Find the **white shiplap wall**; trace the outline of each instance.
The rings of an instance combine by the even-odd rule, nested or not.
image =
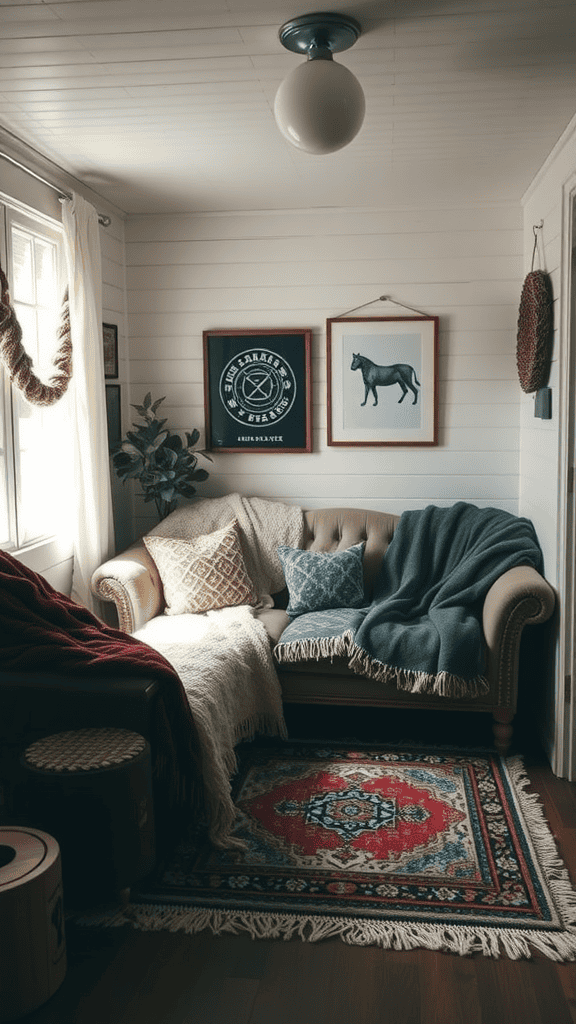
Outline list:
[[[515,334],[522,263],[522,212],[519,204],[461,209],[331,210],[129,217],[126,227],[128,322],[132,402],[139,402],[150,389],[154,398],[166,395],[165,410],[170,428],[204,428],[202,330],[232,327],[312,327],[314,452],[306,455],[217,454],[202,493],[210,496],[230,491],[282,498],[306,507],[350,505],[398,512],[430,503],[448,504],[461,499],[518,511],[519,395],[515,364]],[[440,319],[440,427],[438,448],[328,448],[326,442],[326,392],[325,321],[384,294]],[[153,525],[151,508],[135,498],[135,535]],[[393,304],[377,302],[360,312],[366,315],[411,315]]]

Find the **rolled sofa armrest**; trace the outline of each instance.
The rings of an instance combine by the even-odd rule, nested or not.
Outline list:
[[[488,655],[488,676],[497,695],[499,704],[512,707],[516,705],[521,633],[524,627],[544,622],[551,617],[555,609],[556,597],[554,590],[536,569],[530,566],[516,566],[507,571],[495,581],[486,596],[483,608],[483,629]]]
[[[108,560],[95,570],[91,580],[91,587],[94,594],[105,601],[113,601],[116,606],[120,629],[131,634],[145,624],[148,620],[161,613],[164,607],[163,590],[157,568],[142,542],[138,542],[124,552]]]

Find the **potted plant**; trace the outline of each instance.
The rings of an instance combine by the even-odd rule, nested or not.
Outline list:
[[[134,430],[127,431],[126,438],[112,457],[116,474],[124,481],[131,479],[139,479],[145,502],[154,501],[161,521],[176,507],[178,497],[192,498],[196,492],[194,483],[206,480],[209,475],[205,469],[197,467],[199,456],[212,461],[206,452],[193,449],[200,436],[198,430],[185,431],[186,444],[179,433],[174,433],[165,427],[166,419],[158,419],[156,412],[165,397],[152,402],[150,392],[145,397],[142,405],[132,405],[143,420],[144,424],[133,424]]]

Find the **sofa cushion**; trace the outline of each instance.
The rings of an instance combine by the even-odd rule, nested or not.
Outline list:
[[[246,569],[240,542],[238,522],[234,520],[226,526],[209,534],[186,540],[150,535],[143,537],[144,543],[156,565],[162,582],[166,606],[164,614],[173,615],[188,613],[200,613],[224,607],[240,605],[256,605],[259,599]]]
[[[294,617],[308,612],[337,608],[357,608],[365,604],[362,558],[365,544],[361,542],[343,551],[332,552],[304,550],[281,546],[277,550],[282,563],[289,595],[288,615]]]
[[[284,631],[290,624],[291,620],[286,611],[278,608],[272,608],[265,607],[258,609],[255,613],[255,618],[259,620],[264,626],[269,637],[275,646],[279,641]]]

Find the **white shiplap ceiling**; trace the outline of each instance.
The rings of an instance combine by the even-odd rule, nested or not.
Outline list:
[[[0,126],[52,160],[126,213],[276,208],[416,206],[519,200],[576,111],[576,0],[393,0],[381,2],[333,0],[317,6],[297,0],[217,0],[0,0]],[[366,93],[367,113],[361,133],[348,148],[329,156],[309,156],[290,147],[277,130],[272,113],[275,92],[283,77],[302,58],[282,48],[277,30],[284,21],[319,8],[351,14],[360,21],[364,33],[353,48],[335,58],[355,72]]]

